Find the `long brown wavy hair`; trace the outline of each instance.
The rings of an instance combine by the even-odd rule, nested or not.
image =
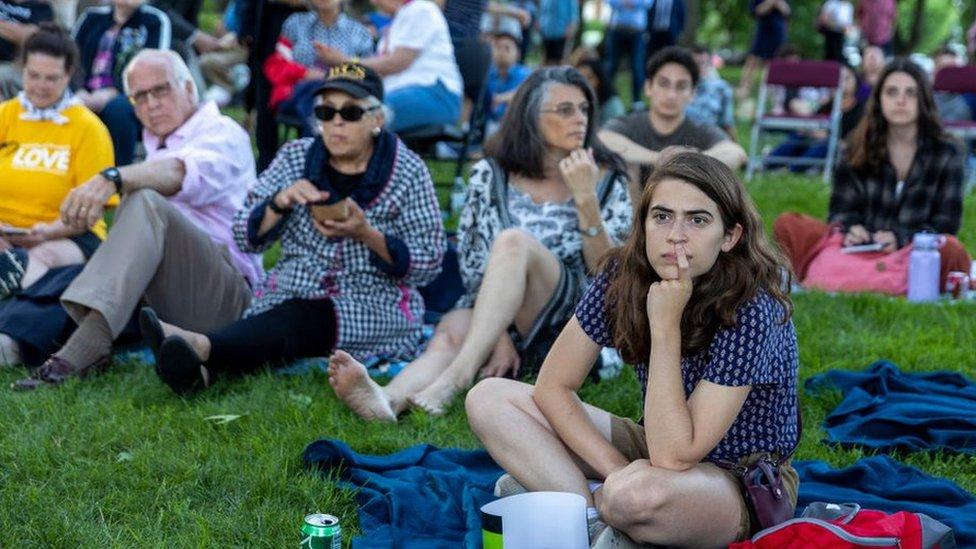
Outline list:
[[[630,235],[624,244],[608,254],[603,264],[611,278],[606,300],[606,312],[615,346],[628,363],[647,362],[651,349],[650,326],[646,310],[646,299],[650,284],[662,279],[651,266],[646,253],[646,223],[655,190],[663,180],[674,179],[693,185],[716,203],[725,230],[730,232],[737,223],[743,228],[741,238],[730,252],[721,252],[712,268],[694,281],[693,292],[681,320],[681,356],[691,356],[708,347],[719,327],[734,327],[738,308],[764,290],[783,305],[784,313],[782,322],[787,322],[792,314],[792,303],[786,290],[791,278],[788,261],[767,241],[760,216],[742,183],[726,165],[716,159],[700,153],[681,153],[664,162],[649,177],[643,190]]]
[[[881,96],[885,82],[892,73],[899,72],[905,73],[915,81],[918,88],[918,116],[917,121],[919,138],[926,140],[948,139],[942,128],[939,116],[934,100],[932,86],[925,71],[914,62],[906,58],[896,58],[887,65],[880,76],[877,84],[872,90],[866,107],[866,111],[860,122],[851,133],[848,141],[849,161],[854,170],[865,176],[879,176],[887,157],[888,122],[884,117],[881,106]]]

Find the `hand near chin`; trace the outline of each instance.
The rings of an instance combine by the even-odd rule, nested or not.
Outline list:
[[[591,150],[577,149],[559,162],[558,167],[563,180],[572,191],[574,198],[580,198],[595,192],[596,185],[599,168],[596,163]]]
[[[658,281],[652,284],[648,290],[646,307],[652,333],[663,330],[680,328],[680,324],[683,312],[691,296],[693,288],[690,265],[684,247],[680,245],[675,245],[675,253],[677,260],[677,278]]]
[[[690,147],[678,145],[673,145],[664,148],[659,153],[660,163],[664,163],[679,154],[699,151],[697,149]]]

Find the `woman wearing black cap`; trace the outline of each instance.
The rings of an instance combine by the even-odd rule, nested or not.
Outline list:
[[[252,371],[270,362],[285,362],[304,357],[328,356],[338,346],[360,359],[381,355],[407,361],[417,354],[425,308],[417,288],[432,281],[440,269],[446,239],[432,182],[424,163],[389,131],[383,129],[383,83],[374,71],[357,63],[334,66],[316,96],[315,116],[321,121],[322,137],[299,139],[283,146],[251,192],[235,220],[235,241],[245,252],[263,252],[280,239],[281,258],[257,290],[244,318],[211,334],[198,334],[159,322],[151,310],[143,309],[139,322],[157,357],[157,374],[180,394],[207,385],[214,374]]]

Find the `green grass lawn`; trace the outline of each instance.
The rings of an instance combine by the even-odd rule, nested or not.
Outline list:
[[[5,388],[25,372],[17,368],[0,372],[0,547],[188,547],[219,546],[283,547],[295,544],[303,515],[310,512],[336,513],[349,533],[357,531],[356,508],[351,494],[302,469],[299,456],[306,445],[319,437],[338,437],[362,452],[387,453],[418,443],[471,448],[479,445],[467,427],[460,400],[446,418],[434,419],[420,413],[407,414],[398,425],[364,424],[339,404],[322,374],[286,378],[268,373],[219,385],[197,398],[183,400],[173,395],[147,366],[135,362],[118,364],[107,374],[86,382],[72,382],[60,389],[20,395]],[[833,368],[860,369],[879,357],[891,359],[907,371],[951,370],[974,376],[973,350],[976,346],[976,303],[909,304],[904,301],[873,296],[834,297],[816,293],[797,294],[795,319],[800,341],[801,379]],[[781,211],[795,210],[824,215],[828,189],[812,178],[771,175],[749,186],[768,223]],[[837,394],[803,395],[804,431],[798,459],[823,459],[838,467],[855,462],[863,452],[824,446],[820,422],[839,401]],[[638,386],[629,369],[617,380],[583,387],[584,399],[633,418],[640,410]],[[928,472],[955,480],[970,492],[976,492],[976,460],[948,454],[896,456]],[[962,240],[976,245],[976,198],[969,196]],[[222,413],[242,416],[221,426],[204,418]],[[434,176],[443,184],[451,178],[447,167],[437,165]]]

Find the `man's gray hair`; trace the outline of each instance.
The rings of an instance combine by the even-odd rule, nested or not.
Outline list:
[[[129,82],[129,76],[131,71],[136,64],[146,61],[162,62],[169,66],[175,79],[174,84],[179,87],[188,82],[192,93],[192,101],[195,106],[199,103],[199,93],[196,84],[186,63],[177,53],[171,50],[151,49],[143,49],[132,58],[126,66],[123,72],[123,85],[125,94],[130,95]]]

